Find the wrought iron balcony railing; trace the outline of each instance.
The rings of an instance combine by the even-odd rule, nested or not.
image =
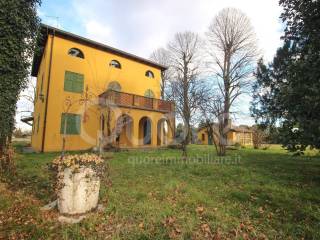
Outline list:
[[[99,99],[100,105],[105,106],[108,104],[115,105],[115,106],[132,108],[141,109],[155,111],[164,112],[166,113],[173,112],[175,106],[173,102],[164,100],[146,97],[139,95],[121,92],[116,91],[112,90],[108,90],[100,95],[99,94]]]

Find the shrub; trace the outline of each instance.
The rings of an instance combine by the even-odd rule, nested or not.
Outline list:
[[[238,142],[237,141],[234,145],[235,148],[240,149],[241,148],[241,144]]]
[[[177,149],[181,150],[182,149],[182,145],[178,143],[170,143],[167,147],[170,149]]]
[[[257,126],[255,126],[251,129],[253,130],[252,135],[252,140],[254,149],[258,149],[261,148],[262,145],[265,140],[266,136],[265,132]]]

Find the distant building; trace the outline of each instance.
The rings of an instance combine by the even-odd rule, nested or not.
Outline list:
[[[32,68],[32,76],[37,77],[36,97],[33,116],[24,120],[32,122],[32,147],[36,150],[45,152],[61,150],[63,142],[62,137],[65,132],[67,136],[66,150],[85,150],[105,143],[106,135],[109,141],[120,147],[153,147],[167,145],[173,139],[175,122],[174,115],[174,103],[160,99],[160,93],[161,71],[165,71],[166,67],[140,57],[65,31],[45,25],[41,25],[42,36],[38,41],[39,53],[34,56]],[[71,107],[67,107],[69,103],[73,103]]]
[[[231,124],[230,125],[229,131],[227,135],[227,139],[228,145],[233,145],[237,143],[241,144],[242,145],[252,145],[252,128],[246,125],[235,126]],[[206,126],[198,129],[198,142],[205,145],[207,144],[211,145],[213,144],[213,140],[209,138]],[[217,124],[213,124],[213,128],[217,128]]]

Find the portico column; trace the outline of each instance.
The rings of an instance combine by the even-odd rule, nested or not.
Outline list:
[[[139,119],[134,119],[132,126],[133,127],[132,132],[132,139],[131,137],[133,147],[137,147],[139,144]]]
[[[152,139],[151,144],[153,146],[157,146],[157,133],[158,135],[157,130],[157,120],[156,118],[152,118],[152,123],[151,123],[152,125],[151,136],[152,134],[151,139]]]

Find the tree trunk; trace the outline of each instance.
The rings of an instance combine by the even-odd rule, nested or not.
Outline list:
[[[184,82],[183,86],[183,112],[185,123],[185,131],[186,133],[182,142],[182,155],[185,160],[187,157],[187,145],[189,144],[190,140],[190,109],[188,103],[189,103],[188,94],[188,64],[185,58],[183,59],[184,63],[183,82]]]
[[[0,172],[4,172],[5,170],[5,160],[6,162],[5,156],[6,142],[4,137],[1,137],[0,140]]]
[[[227,137],[229,130],[229,121],[230,115],[229,117],[230,107],[230,66],[231,62],[230,55],[231,57],[230,51],[232,50],[228,49],[225,51],[224,66],[223,72],[224,90],[224,103],[223,110],[224,110],[222,119],[223,123],[223,128],[220,135],[221,137],[221,141],[220,143],[222,148],[221,151],[221,156],[225,156],[226,152],[227,141]]]
[[[15,173],[14,152],[11,141],[12,137],[11,133],[8,137],[0,139],[0,172],[8,173],[12,175],[16,174]]]

